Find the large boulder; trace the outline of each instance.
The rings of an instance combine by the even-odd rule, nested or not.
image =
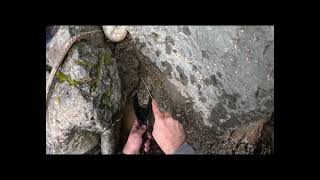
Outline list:
[[[104,154],[110,154],[114,152],[114,143],[116,143],[116,139],[113,134],[119,134],[119,132],[113,132],[118,125],[120,117],[117,115],[121,105],[121,89],[116,60],[112,58],[111,50],[106,46],[103,31],[101,32],[89,39],[78,42],[71,48],[57,74],[48,99],[49,100],[46,115],[46,152],[49,154],[79,154],[91,152],[94,149],[100,148],[101,137],[103,140],[103,144],[100,151]],[[66,42],[72,37],[80,33],[100,29],[100,27],[95,27],[61,26],[47,42],[46,49],[46,62],[49,67],[54,65],[57,56]],[[111,138],[113,141],[106,141]],[[47,78],[49,73],[47,70]]]
[[[209,128],[214,127],[222,132],[235,128],[243,124],[256,121],[266,116],[273,111],[274,93],[274,28],[270,26],[166,26],[130,26],[128,31],[140,48],[141,53],[149,58],[166,76],[166,77],[183,96],[192,101],[194,110],[200,112],[203,120],[203,124]]]

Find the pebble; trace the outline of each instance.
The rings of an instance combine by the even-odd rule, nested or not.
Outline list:
[[[230,149],[229,148],[226,152],[226,154],[232,154],[232,150]]]

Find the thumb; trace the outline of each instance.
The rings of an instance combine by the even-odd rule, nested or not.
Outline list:
[[[146,125],[142,125],[142,126],[138,131],[139,134],[142,135],[146,132]]]
[[[161,112],[159,108],[158,102],[154,99],[152,99],[152,109],[155,119],[156,120],[160,118],[161,118],[162,113]]]

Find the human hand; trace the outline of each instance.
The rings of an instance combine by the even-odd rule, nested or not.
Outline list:
[[[142,137],[143,135],[146,131],[146,127],[144,124],[141,128],[139,125],[138,121],[136,119],[133,123],[132,129],[131,130],[126,144],[123,150],[123,153],[126,154],[138,154],[140,153],[140,149],[143,141]],[[151,135],[148,131],[147,133],[147,137],[148,137],[145,143],[144,144],[144,151],[147,152],[148,152],[150,148],[150,143]]]
[[[159,108],[158,104],[156,100],[152,99],[152,107],[155,119],[152,135],[155,140],[160,147],[165,153],[166,154],[172,154],[184,143],[185,139],[185,135],[184,130],[182,124],[177,121],[177,120],[173,119],[170,113],[166,112],[161,112]]]

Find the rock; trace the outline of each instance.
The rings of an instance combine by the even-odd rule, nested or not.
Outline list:
[[[70,134],[68,134],[68,138],[69,140],[64,143],[66,143],[62,148],[60,152],[60,153],[67,154],[82,154],[86,153],[92,149],[94,149],[99,143],[99,136],[93,132],[88,131],[84,130],[80,130],[75,128],[71,130],[70,129]]]
[[[93,148],[99,146],[101,135],[103,139],[107,139],[108,137],[117,132],[110,131],[110,129],[116,122],[111,118],[120,110],[121,89],[118,72],[117,65],[111,55],[110,49],[105,45],[103,31],[89,40],[77,42],[70,50],[58,72],[57,77],[52,87],[47,109],[46,126],[46,145],[48,154],[80,154],[88,152]],[[99,27],[85,27],[61,26],[57,31],[53,37],[47,44],[47,65],[52,66],[55,62],[55,57],[67,41],[73,36],[82,32],[91,31]],[[108,150],[104,149],[103,152],[112,152],[110,148]],[[109,141],[102,143],[106,147]]]
[[[229,154],[227,155],[233,154],[232,149],[227,149],[225,152],[225,154]]]
[[[256,144],[261,135],[262,130],[264,125],[266,121],[262,119],[255,122],[252,122],[237,128],[237,130],[233,131],[232,134],[231,139],[235,142],[244,142],[252,145]]]
[[[49,72],[47,70],[46,72],[46,83],[47,81],[49,76]]]
[[[200,143],[199,142],[195,142],[193,145],[193,147],[195,150],[199,150],[200,148]]]
[[[264,116],[268,113],[273,111],[274,87],[273,73],[274,67],[274,28],[270,26],[169,26],[130,26],[128,30],[130,34],[140,48],[140,52],[152,61],[183,96],[190,100],[193,105],[194,110],[201,113],[204,125],[211,127],[218,127],[219,131],[223,132],[229,129],[248,122],[258,120],[257,116]],[[220,124],[220,119],[227,120]]]
[[[108,39],[112,41],[113,42],[119,42],[125,39],[125,38],[127,34],[128,26],[102,26],[103,28],[104,33]]]
[[[249,144],[253,145],[256,144],[261,136],[262,130],[265,122],[264,120],[260,120],[258,121],[254,124],[253,128],[251,128],[246,132],[246,136]]]
[[[255,122],[251,122],[242,126],[238,127],[234,130],[231,132],[227,132],[224,134],[224,138],[218,143],[217,147],[223,149],[232,149],[235,154],[264,154],[266,151],[270,153],[272,151],[268,151],[272,145],[272,139],[269,139],[271,135],[267,136],[268,138],[268,139],[262,138],[264,132],[265,133],[271,133],[273,132],[269,132],[270,124],[270,120],[267,121],[263,119]]]
[[[218,151],[218,155],[219,154],[223,155],[226,154],[226,150],[222,149],[223,150]]]
[[[118,143],[120,139],[119,135],[120,129],[120,123],[117,123],[117,124],[108,130],[102,133],[101,138],[101,153],[104,154],[115,154],[116,152]]]
[[[57,31],[59,28],[59,26],[47,26],[46,29],[46,43],[47,43],[52,39],[54,35]]]

